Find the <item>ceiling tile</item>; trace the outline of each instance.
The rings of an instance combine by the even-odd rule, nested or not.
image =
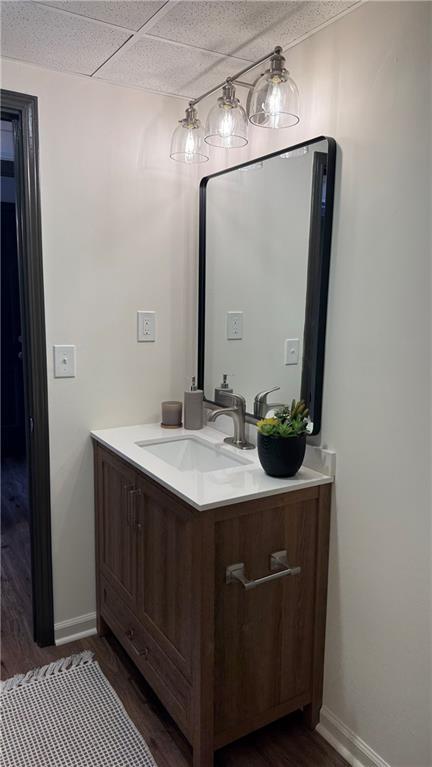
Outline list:
[[[1,35],[2,55],[38,64],[50,68],[90,75],[131,36],[128,32],[103,25],[80,17],[60,13],[56,10],[29,2],[16,0],[16,2],[3,2],[1,6],[2,24]]]
[[[358,0],[341,1],[289,0],[201,0],[195,3],[188,0],[182,0],[152,25],[151,34],[171,40],[253,60],[264,55],[277,44],[285,46],[314,29],[353,5],[357,4]]]
[[[139,0],[122,0],[118,1],[114,0],[107,2],[100,0],[41,0],[42,4],[55,7],[88,17],[123,27],[127,29],[136,31],[142,26],[161,8],[166,4],[167,0]]]
[[[116,56],[105,64],[103,68],[97,73],[98,77],[123,84],[140,86],[152,90],[190,97],[195,97],[222,81],[230,74],[240,70],[247,62],[221,55],[182,46],[149,37],[144,35],[124,49]]]

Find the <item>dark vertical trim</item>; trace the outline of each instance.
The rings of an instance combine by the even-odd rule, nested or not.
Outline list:
[[[198,310],[198,388],[204,390],[205,339],[205,312],[206,290],[206,190],[208,178],[204,178],[200,183],[199,200],[199,285]]]
[[[332,202],[329,206],[329,171],[331,167],[327,152],[315,152],[313,162],[310,219],[310,227],[306,298],[305,307],[304,339],[303,346],[304,350],[301,386],[301,396],[307,404],[310,411],[313,424],[312,434],[319,434],[321,427],[321,419],[325,350],[326,321],[330,256],[330,241],[326,236],[332,222]],[[325,183],[325,203],[323,212],[323,191]]]
[[[29,95],[1,90],[1,109],[2,119],[11,119],[15,127],[17,235],[23,341],[23,356],[26,406],[26,426],[28,450],[30,503],[34,639],[41,646],[54,644],[50,486],[47,375],[43,274],[39,182],[38,141],[38,121],[37,98]]]

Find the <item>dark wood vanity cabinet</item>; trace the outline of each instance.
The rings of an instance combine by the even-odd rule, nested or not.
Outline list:
[[[327,484],[205,511],[194,509],[95,442],[96,523],[98,631],[112,630],[193,746],[194,767],[211,767],[215,749],[301,707],[309,727],[318,723],[322,692],[331,485]],[[235,578],[227,584],[227,567],[243,563],[244,584]],[[247,581],[271,576],[279,576],[250,588]],[[293,571],[285,576],[286,562]]]

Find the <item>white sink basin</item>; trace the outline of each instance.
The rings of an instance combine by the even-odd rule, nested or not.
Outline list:
[[[243,457],[234,455],[219,445],[214,446],[205,441],[194,436],[147,442],[136,442],[140,448],[182,472],[195,471],[202,473],[217,471],[222,469],[237,468],[241,465],[252,463]]]

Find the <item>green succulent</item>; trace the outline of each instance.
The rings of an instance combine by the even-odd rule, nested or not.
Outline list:
[[[276,411],[274,417],[263,419],[257,422],[257,427],[260,433],[266,436],[279,437],[285,438],[290,437],[297,437],[307,433],[309,411],[306,406],[304,400],[296,401],[294,398],[290,406],[284,406]]]

